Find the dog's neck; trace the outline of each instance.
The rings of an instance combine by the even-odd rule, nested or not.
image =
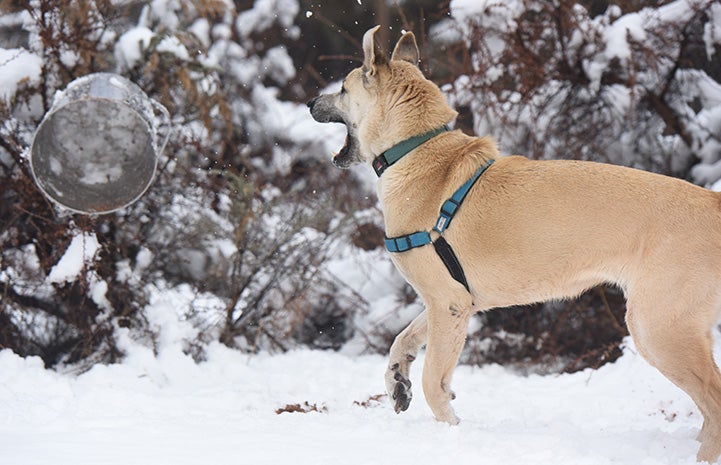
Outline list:
[[[382,153],[373,160],[372,166],[378,177],[380,177],[386,169],[398,161],[407,154],[419,146],[436,136],[451,129],[446,124],[441,127],[430,131],[407,139],[395,145]]]

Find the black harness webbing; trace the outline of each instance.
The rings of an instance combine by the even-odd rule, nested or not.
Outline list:
[[[470,289],[466,279],[464,271],[455,254],[452,248],[442,236],[439,236],[433,243],[434,248],[444,264],[453,278],[464,286],[469,293]]]

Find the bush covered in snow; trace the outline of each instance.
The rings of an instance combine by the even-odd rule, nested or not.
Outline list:
[[[286,45],[299,39],[300,28],[293,23],[300,9],[297,1],[260,1],[240,12],[224,0],[127,2],[57,0],[49,2],[19,2],[22,8],[4,18],[25,32],[26,45],[2,51],[3,87],[0,169],[2,180],[0,288],[0,345],[24,354],[40,354],[47,363],[114,360],[121,355],[114,336],[120,329],[155,344],[162,339],[162,321],[172,318],[187,321],[186,349],[201,358],[204,344],[214,339],[247,350],[289,348],[300,342],[337,347],[351,336],[348,329],[330,339],[309,334],[317,330],[309,319],[338,287],[323,268],[334,242],[347,234],[354,216],[343,200],[360,188],[354,177],[333,171],[319,155],[329,150],[324,144],[338,140],[331,128],[316,128],[303,105],[279,99],[280,89],[290,85],[297,72]],[[54,206],[36,190],[29,167],[28,152],[36,126],[53,101],[53,94],[77,76],[101,70],[124,74],[169,109],[172,121],[169,140],[153,187],[139,202],[115,214],[92,217],[72,214]],[[346,297],[326,306],[341,320],[364,304]]]
[[[344,129],[313,122],[303,103],[359,64],[361,34],[378,21],[393,26],[381,31],[390,42],[405,28],[416,31],[422,48],[422,68],[443,87],[460,113],[459,127],[498,138],[504,150],[539,158],[585,158],[635,166],[688,178],[705,185],[721,178],[721,9],[712,1],[680,0],[642,9],[637,3],[513,1],[371,2],[325,5],[296,0],[259,0],[235,3],[224,0],[79,0],[21,0],[1,3],[10,9],[0,16],[0,35],[8,44],[0,52],[0,346],[43,357],[45,364],[111,362],[124,355],[118,340],[130,336],[157,347],[172,341],[200,359],[211,340],[246,351],[290,349],[299,345],[352,352],[385,352],[394,336],[420,311],[420,302],[398,274],[381,248],[383,231],[373,192],[373,175],[365,166],[348,172],[332,169],[327,156],[343,144]],[[170,138],[153,184],[142,200],[112,215],[88,216],[68,213],[50,203],[34,185],[27,154],[37,125],[53,103],[53,94],[75,78],[96,71],[116,72],[129,78],[171,112]],[[574,302],[485,314],[474,319],[463,360],[470,363],[510,362],[542,364],[558,369],[576,369],[613,360],[624,332],[622,296],[615,290],[597,289]]]
[[[592,2],[517,0],[506,2],[457,0],[451,3],[452,17],[435,26],[434,31],[447,46],[460,43],[465,53],[465,70],[446,88],[457,106],[471,109],[474,129],[478,134],[494,134],[507,152],[520,153],[535,158],[588,159],[632,166],[682,177],[689,176],[697,183],[708,184],[721,178],[721,170],[715,167],[721,157],[721,71],[719,67],[721,48],[721,7],[712,0],[677,0],[657,7],[626,11],[613,4],[594,14],[588,9]]]

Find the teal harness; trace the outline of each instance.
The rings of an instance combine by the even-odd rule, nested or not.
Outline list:
[[[384,239],[386,249],[392,253],[399,253],[430,244],[434,246],[437,253],[453,278],[460,283],[470,292],[469,286],[462,268],[454,252],[442,235],[449,225],[472,187],[485,171],[494,163],[492,159],[477,169],[471,177],[455,191],[453,195],[442,204],[439,216],[432,230],[438,233],[438,238],[434,241],[431,237],[431,231],[419,231],[400,236]],[[443,127],[418,136],[413,137],[398,144],[374,159],[373,166],[378,178],[389,167],[415,148],[439,134],[449,130],[448,126]]]

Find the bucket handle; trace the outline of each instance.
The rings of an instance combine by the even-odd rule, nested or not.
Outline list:
[[[167,128],[165,136],[162,144],[161,144],[156,156],[160,156],[162,153],[169,140],[171,132],[171,122],[169,113],[166,107],[154,99],[151,98],[150,101],[155,110],[161,113],[163,121],[161,122],[160,126],[164,125],[168,127]]]

